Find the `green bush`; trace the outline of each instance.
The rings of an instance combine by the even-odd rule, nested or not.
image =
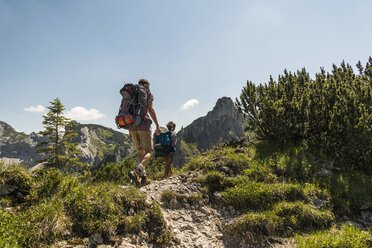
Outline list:
[[[53,198],[48,201],[42,202],[36,205],[32,206],[28,209],[24,211],[6,213],[0,210],[0,247],[7,247],[5,246],[13,247],[17,246],[24,247],[40,247],[41,244],[51,244],[56,240],[64,238],[71,234],[71,226],[72,224],[64,209],[63,203],[61,199]]]
[[[66,208],[74,223],[74,231],[81,235],[90,235],[96,232],[100,232],[109,237],[119,224],[120,225],[125,219],[125,217],[131,208],[135,211],[139,211],[145,209],[145,197],[141,195],[132,189],[128,190],[125,190],[118,186],[106,183],[99,183],[91,185],[82,183],[71,189],[71,190],[66,197]]]
[[[159,158],[155,159],[152,157],[149,162],[146,166],[146,171],[148,176],[153,180],[160,180],[163,178],[165,167],[165,162],[163,158]],[[175,173],[176,173],[176,169],[172,167],[172,172]]]
[[[24,202],[26,197],[30,194],[31,189],[32,185],[32,179],[28,170],[24,166],[18,165],[10,165],[8,166],[0,166],[0,188],[8,189],[9,192],[8,199],[10,199],[16,203]]]
[[[160,244],[165,244],[171,241],[172,238],[171,233],[167,228],[165,220],[160,208],[158,204],[154,203],[152,203],[150,207],[146,209],[145,214],[144,212],[145,217],[146,227],[147,232],[151,234],[151,233],[154,235],[150,235],[151,240],[155,243]]]
[[[334,206],[334,211],[337,215],[341,215],[358,214],[362,210],[372,210],[372,175],[368,175],[355,171],[348,173],[339,173],[325,178],[317,179],[321,187],[327,189],[332,196],[331,201]]]
[[[10,184],[19,184],[18,190],[24,189],[27,195],[22,202],[14,202],[8,197],[0,196],[0,247],[40,247],[52,245],[59,240],[65,240],[75,237],[85,238],[96,232],[100,233],[106,242],[114,235],[129,232],[137,232],[141,230],[153,235],[153,243],[167,243],[171,237],[162,214],[158,206],[146,204],[146,195],[140,193],[137,189],[132,187],[124,188],[114,183],[98,180],[94,182],[84,176],[63,172],[53,168],[37,171],[31,177],[26,169],[18,166],[4,168],[0,166],[1,180],[1,185]],[[100,179],[105,179],[104,175],[110,175],[114,170],[101,170]]]
[[[371,172],[372,156],[371,152],[372,134],[372,85],[371,81],[372,71],[372,57],[370,57],[364,69],[360,62],[357,66],[359,70],[359,75],[355,74],[351,66],[343,62],[340,67],[334,65],[331,73],[326,73],[323,68],[316,76],[315,80],[311,79],[305,69],[293,73],[284,71],[284,75],[279,76],[278,81],[274,81],[272,77],[266,85],[256,85],[249,81],[243,89],[239,99],[236,99],[236,104],[239,109],[248,119],[247,130],[256,132],[258,139],[267,140],[282,144],[295,143],[305,140],[310,144],[318,146],[324,151],[335,157],[348,169],[356,168]]]
[[[344,225],[340,228],[334,227],[329,230],[316,232],[310,235],[303,236],[297,235],[296,238],[299,248],[326,248],[330,247],[339,248],[368,248],[372,246],[372,235],[369,233],[348,225]]]
[[[185,165],[182,169],[182,171],[196,171],[203,170],[210,171],[215,169],[215,165],[212,161],[212,156],[208,155],[202,155],[194,157],[190,160],[190,162]]]
[[[128,176],[128,172],[132,170],[135,166],[134,162],[128,159],[127,159],[120,163],[108,163],[104,165],[103,164],[95,174],[93,180],[96,182],[109,182],[121,184],[128,183],[130,180]]]
[[[54,168],[49,168],[51,169],[44,169],[36,172],[34,176],[34,182],[33,186],[32,197],[38,200],[44,198],[49,197],[55,194],[59,193],[61,184],[69,175],[59,170]]]
[[[221,191],[229,187],[233,186],[233,183],[229,179],[222,175],[222,173],[217,171],[214,171],[207,173],[204,177],[199,180],[203,185],[207,186],[208,190],[209,193],[212,194],[217,191]]]

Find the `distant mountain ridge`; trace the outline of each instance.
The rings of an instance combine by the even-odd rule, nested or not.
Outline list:
[[[29,135],[21,132],[18,132],[12,127],[8,124],[0,120],[0,157],[5,163],[22,162],[31,166],[36,164],[41,157],[37,152],[37,144],[44,140],[42,135],[33,132]]]
[[[206,116],[198,118],[186,127],[181,129],[178,133],[177,151],[175,156],[174,163],[178,167],[182,166],[187,162],[189,157],[205,150],[213,148],[216,144],[227,142],[240,137],[244,135],[244,122],[242,117],[235,106],[231,98],[225,97],[221,97],[217,102],[213,110],[208,112]],[[80,161],[89,164],[94,168],[99,166],[108,162],[118,162],[129,156],[134,157],[136,152],[129,135],[123,133],[104,126],[93,124],[81,124],[74,121],[73,127],[78,136],[72,141],[78,144],[78,150],[81,152]],[[8,124],[0,120],[0,158],[6,163],[21,162],[30,167],[35,166],[41,157],[37,152],[37,144],[44,140],[43,136],[34,132],[29,135],[17,131]]]
[[[76,122],[73,122],[74,129],[79,135],[72,141],[78,143],[78,150],[81,152],[80,161],[92,165],[93,168],[103,163],[112,162],[118,162],[122,159],[135,152],[133,145],[128,135],[100,125],[90,124],[80,124]],[[37,165],[37,160],[41,159],[41,155],[37,153],[38,148],[37,144],[44,140],[43,136],[37,133],[32,133],[28,135],[17,131],[8,124],[0,120],[0,158],[6,163],[21,162],[30,167]]]

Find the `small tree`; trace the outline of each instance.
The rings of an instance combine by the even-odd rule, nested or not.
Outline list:
[[[77,136],[72,127],[73,124],[70,119],[66,118],[63,114],[65,108],[61,102],[60,99],[56,98],[51,102],[51,106],[47,107],[50,111],[45,115],[43,116],[44,120],[43,122],[45,130],[40,132],[47,140],[38,144],[41,148],[36,152],[44,154],[44,158],[38,161],[41,162],[45,162],[48,167],[54,167],[59,168],[72,166],[81,164],[78,160],[77,156],[81,154],[77,150],[77,143],[70,142],[73,138]]]

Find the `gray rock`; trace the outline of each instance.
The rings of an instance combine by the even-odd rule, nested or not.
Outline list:
[[[333,172],[330,171],[324,168],[322,168],[322,169],[314,174],[315,177],[324,177],[333,175]]]
[[[100,244],[104,243],[103,242],[103,241],[102,237],[100,233],[95,233],[90,237],[95,243]]]
[[[135,212],[131,207],[128,212],[129,217],[130,216],[134,216],[135,214]]]
[[[17,190],[17,186],[16,185],[0,184],[0,195],[5,196],[10,194]]]
[[[146,241],[150,238],[149,237],[148,234],[142,231],[141,230],[138,234],[139,237]]]

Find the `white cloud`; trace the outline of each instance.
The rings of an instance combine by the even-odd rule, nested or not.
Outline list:
[[[43,112],[47,109],[45,107],[41,105],[36,105],[38,106],[32,106],[24,108],[25,111],[30,112],[34,112],[38,113]]]
[[[89,109],[89,110],[83,107],[79,106],[72,108],[70,111],[66,112],[65,116],[73,120],[80,121],[90,121],[99,119],[105,117],[105,115],[98,110],[94,109]]]
[[[190,100],[189,100],[184,104],[181,106],[181,110],[187,110],[193,107],[198,104],[199,104],[199,101],[196,99],[192,99]]]

